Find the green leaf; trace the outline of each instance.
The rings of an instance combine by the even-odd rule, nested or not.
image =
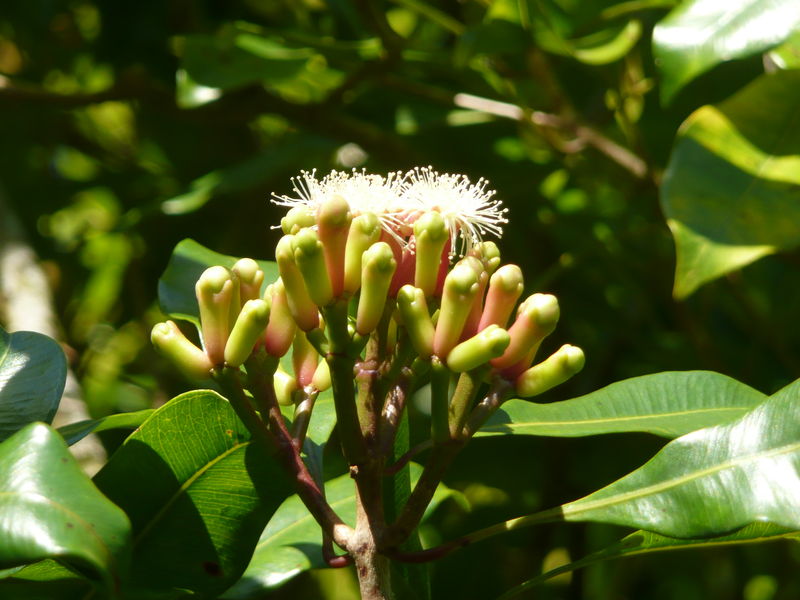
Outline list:
[[[27,566],[0,580],[0,596],[5,600],[84,600],[96,592],[89,580],[79,576],[56,561],[49,559]]]
[[[161,309],[170,317],[189,321],[199,327],[199,311],[194,289],[196,281],[206,268],[218,265],[231,268],[238,258],[217,253],[190,239],[184,239],[175,247],[166,269],[158,282],[158,296]],[[256,261],[265,274],[265,281],[262,289],[279,277],[276,263],[269,261]]]
[[[298,496],[294,495],[287,499],[278,509],[262,534],[250,563],[241,580],[223,594],[223,598],[231,600],[242,600],[262,596],[265,590],[280,586],[296,575],[309,569],[326,567],[321,550],[321,530]],[[352,525],[355,521],[354,482],[348,473],[327,482],[325,486],[326,497],[330,505],[344,521]],[[427,510],[428,515],[440,503],[455,492],[440,484]],[[417,481],[422,470],[419,465],[411,463],[412,481]]]
[[[666,372],[627,379],[578,398],[546,404],[539,404],[521,400],[510,400],[503,405],[479,432],[479,436],[509,434],[572,437],[621,432],[647,432],[672,439],[695,430],[733,420],[766,399],[765,395],[734,379],[718,373],[706,371],[688,371],[684,372]]]
[[[800,205],[797,201],[797,187],[800,181],[800,71],[789,70],[763,76],[724,102],[703,107],[692,114],[682,125],[665,174],[661,194],[662,207],[675,240],[677,256],[674,296],[684,299],[704,283],[750,263],[764,255],[796,247],[800,242]]]
[[[569,41],[572,46],[571,55],[580,62],[591,65],[600,65],[612,63],[626,56],[638,41],[641,36],[642,30],[641,22],[637,20],[631,20],[622,27],[599,32],[585,38]]]
[[[25,331],[9,334],[0,327],[0,441],[4,440],[27,424],[36,421],[51,422],[58,407],[65,384],[67,363],[64,353],[58,343],[46,336],[38,333]]]
[[[775,66],[782,69],[793,69],[800,68],[800,31],[796,31],[783,44],[769,52],[768,56]]]
[[[94,579],[101,580],[111,594],[117,589],[129,557],[130,524],[126,515],[96,488],[74,460],[62,438],[48,426],[41,423],[32,423],[0,444],[0,534],[0,569],[53,558]]]
[[[749,524],[765,521],[792,530],[800,529],[800,503],[797,498],[800,487],[800,383],[795,382],[734,422],[693,432],[669,443],[652,459],[639,469],[593,494],[560,507],[561,516],[568,521],[597,521],[644,529],[671,537],[686,538],[713,536],[734,531]]]
[[[645,531],[638,531],[627,536],[613,545],[578,560],[543,573],[517,586],[503,594],[499,600],[516,597],[522,593],[556,576],[605,561],[632,556],[675,550],[694,549],[769,542],[784,539],[796,539],[800,532],[778,527],[769,523],[754,523],[732,534],[718,537],[698,539],[684,539],[672,538]]]
[[[249,433],[226,400],[214,392],[203,390],[182,394],[159,409],[132,434],[95,477],[98,487],[126,511],[131,520],[134,535],[131,586],[138,593],[180,589],[210,596],[220,593],[239,578],[266,523],[281,501],[289,495],[290,488],[280,467],[261,447],[251,444]]]
[[[138,411],[116,414],[108,416],[103,418],[86,420],[69,424],[58,428],[57,430],[62,436],[68,445],[73,445],[88,435],[92,433],[115,429],[134,429],[140,426],[154,411],[154,409],[146,409]]]
[[[794,0],[742,0],[732,3],[727,0],[691,0],[682,4],[658,23],[653,33],[654,58],[663,75],[661,90],[662,102],[669,102],[680,89],[693,79],[722,62],[746,57],[769,49],[783,42],[800,24],[800,5]]]

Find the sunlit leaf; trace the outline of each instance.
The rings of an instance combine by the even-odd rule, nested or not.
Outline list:
[[[69,445],[76,443],[91,433],[93,433],[115,429],[134,429],[138,427],[153,413],[153,409],[147,409],[139,411],[115,414],[98,419],[92,419],[69,424],[58,428],[57,430]]]
[[[800,175],[800,72],[789,70],[763,76],[735,95],[718,105],[705,106],[693,113],[682,125],[671,156],[661,191],[661,203],[676,242],[677,258],[674,293],[677,298],[685,298],[703,284],[768,254],[800,245],[800,204],[797,200]]]
[[[655,27],[653,34],[654,58],[663,74],[661,97],[667,103],[688,82],[722,62],[745,57],[764,51],[781,43],[800,25],[800,5],[794,0],[742,0],[732,3],[727,0],[689,0],[677,7]]]
[[[695,430],[734,420],[767,398],[765,395],[744,384],[724,375],[706,371],[688,371],[684,372],[666,372],[627,379],[578,398],[545,404],[521,400],[510,400],[503,405],[479,432],[479,436],[512,434],[569,437],[585,436],[609,433],[642,431],[673,439]]]
[[[59,344],[47,336],[38,333],[25,331],[9,334],[0,327],[0,441],[4,440],[27,424],[36,421],[51,422],[59,404],[66,380],[66,359]]]

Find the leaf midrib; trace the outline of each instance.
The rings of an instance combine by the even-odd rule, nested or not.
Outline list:
[[[721,472],[725,470],[774,456],[795,452],[800,449],[800,441],[769,450],[731,459],[718,464],[655,484],[606,498],[595,500],[578,500],[562,506],[561,510],[565,519],[570,516],[578,515],[600,508],[604,508],[630,501],[639,499],[665,491],[695,480]]]

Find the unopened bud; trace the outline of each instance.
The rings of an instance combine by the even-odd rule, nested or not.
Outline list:
[[[319,237],[324,249],[324,256],[328,274],[331,282],[333,297],[339,297],[343,290],[346,246],[352,217],[348,203],[345,198],[340,195],[334,195],[319,205],[317,220]]]
[[[195,288],[199,309],[204,349],[209,358],[214,365],[222,364],[224,360],[224,351],[231,325],[231,306],[233,298],[233,293],[236,286],[231,274],[225,267],[215,266],[207,269],[202,273],[196,284]]]
[[[304,332],[298,331],[293,342],[292,353],[292,363],[295,377],[299,386],[304,387],[310,384],[318,365],[319,355],[307,338]]]
[[[427,298],[432,296],[435,292],[440,263],[443,249],[449,237],[449,231],[444,219],[438,211],[432,211],[424,214],[417,219],[414,224],[414,235],[416,256],[414,284],[417,288],[422,289]]]
[[[344,274],[343,291],[352,295],[360,288],[361,281],[362,255],[369,247],[380,239],[382,229],[379,220],[374,213],[363,213],[353,219],[349,230],[346,244]]]
[[[471,337],[477,333],[479,329],[478,327],[483,309],[483,304],[485,292],[488,283],[489,275],[485,268],[483,262],[474,256],[467,256],[458,263],[465,264],[471,267],[476,273],[478,277],[478,288],[474,298],[470,306],[470,311],[459,339],[464,340]]]
[[[454,372],[463,372],[472,370],[488,362],[492,359],[501,356],[510,343],[510,336],[507,331],[495,325],[491,325],[471,338],[455,346],[447,357],[447,367]]]
[[[273,376],[273,384],[277,400],[280,405],[289,406],[294,403],[294,392],[298,389],[298,385],[294,377],[284,371],[279,365]]]
[[[292,343],[297,326],[290,312],[286,294],[282,279],[279,278],[276,282],[270,285],[265,291],[264,298],[269,298],[271,305],[271,312],[264,339],[266,352],[274,357],[280,357],[286,354]]]
[[[263,336],[270,317],[270,305],[262,299],[255,299],[246,301],[234,325],[226,344],[224,356],[227,366],[237,367],[244,363],[250,355],[259,339]]]
[[[505,327],[516,303],[523,291],[523,277],[521,269],[517,265],[509,264],[501,267],[491,276],[482,315],[478,327],[481,330],[492,324]]]
[[[484,266],[484,268],[490,275],[494,273],[500,265],[501,261],[501,258],[499,249],[495,243],[491,241],[483,241],[475,246],[472,251],[471,254],[481,260]]]
[[[264,278],[264,273],[260,268],[255,260],[248,258],[242,258],[235,263],[231,270],[238,277],[240,292],[240,302],[243,304],[249,300],[258,299],[261,295],[261,288]]]
[[[290,312],[297,324],[302,330],[307,331],[318,326],[319,316],[317,307],[311,299],[300,271],[295,261],[292,245],[294,236],[286,235],[281,238],[276,247],[276,260],[284,287]]]
[[[431,319],[423,290],[410,285],[405,285],[397,292],[397,305],[402,323],[408,333],[415,351],[423,359],[429,359],[433,353],[433,346],[435,331]]]
[[[308,227],[312,227],[316,222],[315,215],[304,206],[296,206],[289,210],[287,214],[281,220],[281,228],[284,234],[288,235],[296,233],[302,229]]]
[[[151,340],[158,351],[164,355],[184,373],[190,378],[200,380],[209,378],[213,364],[205,352],[188,340],[173,321],[168,321],[164,323],[159,323],[154,326],[151,333]]]
[[[520,307],[515,321],[508,330],[512,341],[502,356],[491,361],[492,365],[497,369],[501,370],[511,366],[523,358],[533,349],[537,348],[543,339],[554,330],[560,315],[559,305],[556,297],[548,294],[533,294]]]
[[[515,381],[516,392],[523,398],[532,397],[542,393],[566,381],[576,374],[583,368],[585,361],[584,353],[580,348],[570,345],[564,345],[559,350],[544,361],[523,372]]]
[[[301,273],[311,300],[318,306],[325,306],[333,300],[333,290],[323,250],[323,245],[319,240],[316,232],[311,229],[303,229],[294,236],[292,244],[296,264]]]
[[[330,388],[332,384],[330,370],[329,366],[326,360],[320,361],[312,378],[311,382],[311,386],[320,392],[325,391]]]
[[[370,333],[376,329],[383,314],[387,299],[390,284],[397,265],[390,247],[384,242],[377,242],[364,252],[362,260],[362,280],[361,293],[359,298],[356,322],[356,331],[362,336]]]
[[[434,353],[443,360],[459,340],[474,299],[479,287],[478,276],[473,268],[466,264],[458,263],[445,279],[440,310],[434,338]]]

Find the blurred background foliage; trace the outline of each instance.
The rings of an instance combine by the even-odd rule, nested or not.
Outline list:
[[[156,282],[177,242],[188,236],[221,253],[271,259],[281,212],[267,198],[290,191],[290,178],[302,169],[366,169],[380,173],[422,165],[488,179],[511,211],[501,246],[506,261],[522,265],[528,290],[557,294],[563,318],[549,349],[568,341],[584,348],[588,359],[584,373],[548,396],[552,400],[580,395],[621,379],[664,370],[709,369],[725,373],[770,394],[800,374],[800,334],[797,330],[798,259],[791,231],[775,246],[785,252],[733,271],[687,295],[705,281],[674,286],[675,245],[659,202],[659,190],[680,125],[695,109],[727,99],[767,70],[798,66],[798,39],[765,56],[777,38],[734,56],[735,62],[682,65],[665,47],[652,51],[653,29],[677,3],[670,0],[475,0],[356,2],[341,0],[142,0],[138,2],[28,0],[0,5],[0,181],[5,201],[21,220],[50,277],[69,355],[93,417],[156,406],[187,387],[149,347],[149,330],[162,317],[155,301]],[[578,498],[642,464],[663,442],[642,435],[583,439],[496,439],[476,441],[457,462],[446,482],[463,491],[470,504],[447,501],[423,530],[431,545],[497,521]],[[781,545],[658,555],[596,566],[555,581],[537,592],[539,598],[774,599],[800,597],[796,572],[800,549]],[[504,536],[465,549],[433,565],[433,597],[483,598],[617,540],[624,531],[609,526],[560,524]],[[344,570],[305,574],[268,597],[352,598],[356,588],[352,574]],[[727,185],[725,170],[691,174],[714,188]],[[765,229],[784,217],[778,205],[763,205]],[[797,129],[788,143],[797,155]],[[656,64],[672,68],[663,79]]]

